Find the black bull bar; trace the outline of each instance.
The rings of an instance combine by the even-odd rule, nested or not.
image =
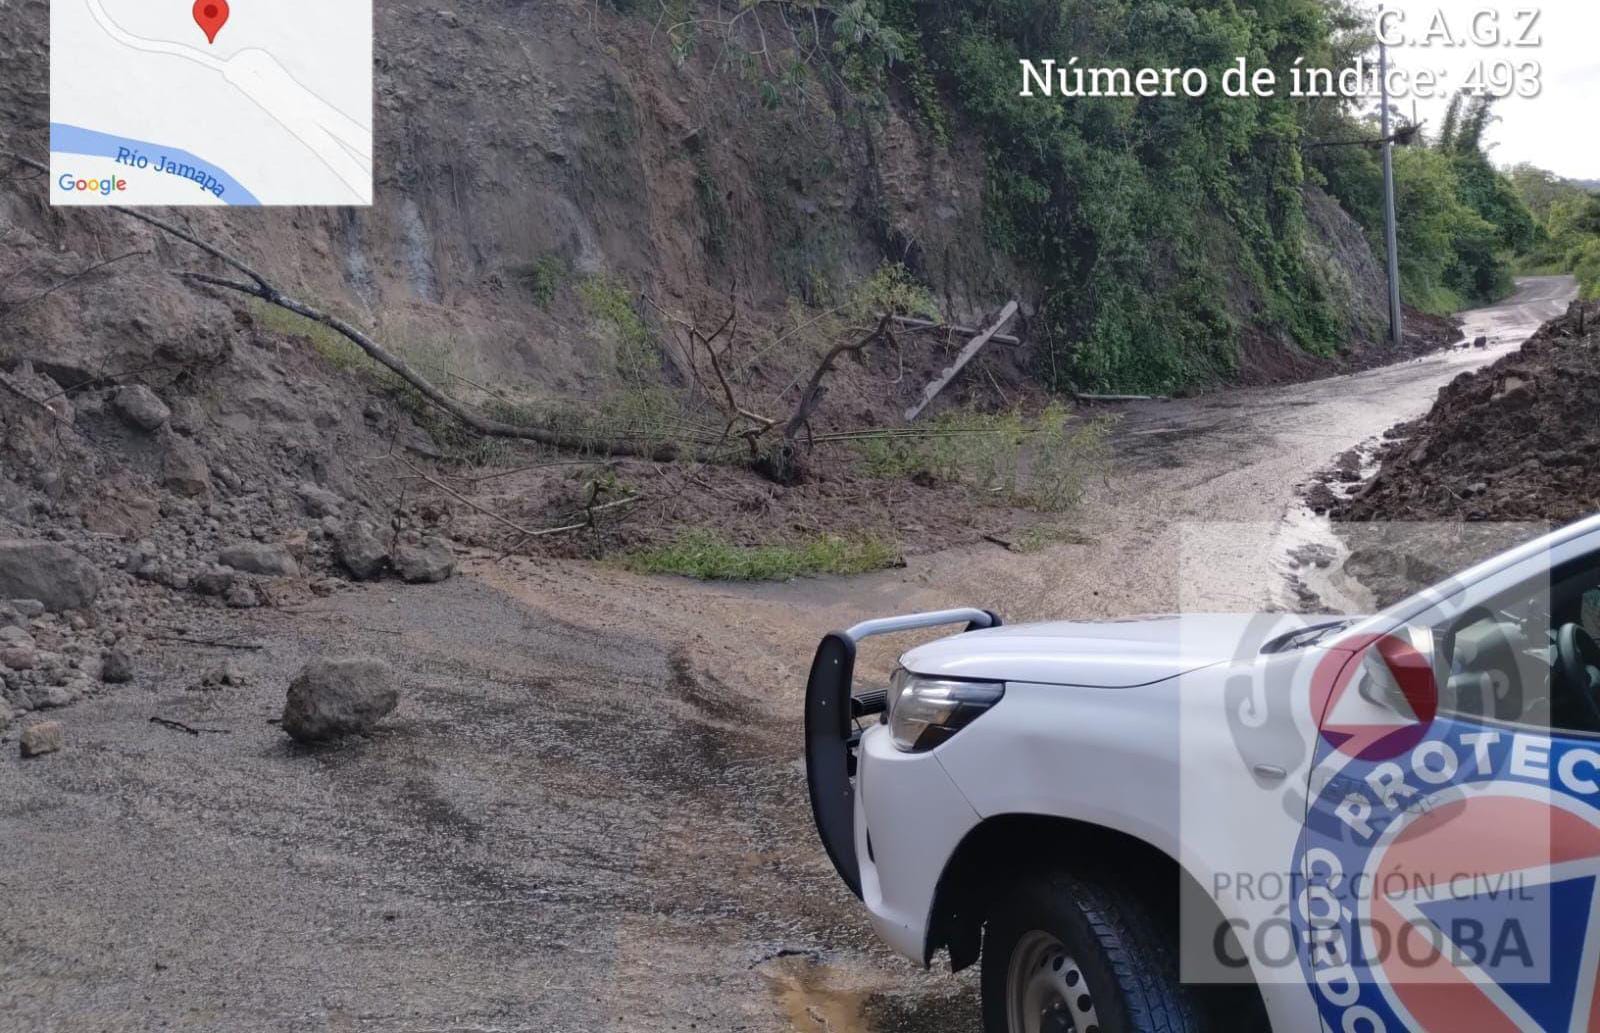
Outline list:
[[[852,694],[857,644],[866,637],[965,623],[965,631],[999,626],[1004,622],[993,612],[970,607],[869,620],[825,636],[818,647],[808,679],[805,701],[805,753],[809,794],[814,820],[825,849],[843,881],[858,899],[863,895],[854,832],[854,794],[855,752],[860,737],[854,721],[886,711],[889,703],[886,691]]]

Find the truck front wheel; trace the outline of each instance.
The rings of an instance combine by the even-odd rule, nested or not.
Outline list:
[[[1179,981],[1171,936],[1134,894],[1109,881],[1055,873],[1026,880],[1000,900],[990,912],[983,939],[981,982],[985,1033],[1197,1033],[1202,1029],[1195,1003]]]

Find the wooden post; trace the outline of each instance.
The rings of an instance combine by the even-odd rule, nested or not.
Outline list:
[[[937,378],[925,388],[921,399],[904,414],[908,423],[914,421],[920,414],[972,359],[1017,313],[1020,304],[1013,299],[1004,307],[995,323],[982,333],[972,339],[962,350],[951,365],[945,368]]]

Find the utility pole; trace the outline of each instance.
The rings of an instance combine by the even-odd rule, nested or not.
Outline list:
[[[1393,163],[1393,145],[1387,72],[1388,68],[1387,47],[1380,38],[1381,124],[1387,266],[1392,344],[1399,348],[1402,342],[1402,320],[1398,263],[1397,236]]]

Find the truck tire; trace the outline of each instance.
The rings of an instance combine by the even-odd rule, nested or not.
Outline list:
[[[1179,981],[1171,931],[1162,927],[1135,895],[1110,881],[1055,873],[1027,879],[996,903],[984,931],[981,965],[982,1007],[985,1033],[1198,1033],[1203,1029],[1198,1006]]]

